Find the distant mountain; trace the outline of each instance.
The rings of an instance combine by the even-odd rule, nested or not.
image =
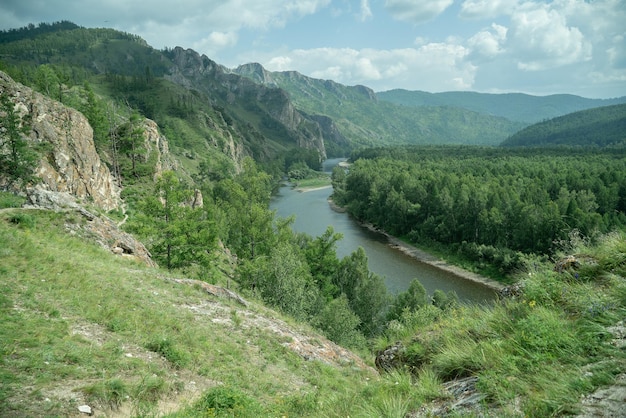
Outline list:
[[[513,122],[502,117],[484,114],[474,111],[457,107],[436,105],[417,108],[401,106],[385,101],[379,100],[374,91],[365,86],[346,86],[333,81],[310,78],[294,71],[278,72],[267,71],[259,64],[253,63],[240,66],[232,71],[237,74],[245,76],[260,84],[281,88],[288,92],[296,107],[307,113],[326,115],[335,121],[342,133],[355,147],[411,144],[452,144],[495,145],[527,124],[517,122]]]
[[[568,94],[563,94],[544,96],[535,96],[519,93],[497,94],[489,94],[473,92],[456,92],[430,93],[422,91],[412,91],[397,89],[378,93],[376,95],[379,100],[410,107],[435,106],[453,106],[491,115],[504,117],[512,121],[528,123],[534,123],[582,110],[598,107],[626,103],[626,96],[612,99],[590,99]]]
[[[532,125],[511,136],[500,145],[508,147],[568,145],[573,146],[596,146],[601,147],[621,145],[626,147],[626,104],[601,107],[576,112]]]

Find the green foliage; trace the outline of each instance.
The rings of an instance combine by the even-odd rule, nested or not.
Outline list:
[[[387,314],[387,319],[390,321],[400,319],[405,311],[411,312],[419,309],[429,303],[429,300],[425,289],[421,283],[416,279],[411,281],[408,289],[404,292],[399,293],[395,298],[391,305]]]
[[[97,382],[84,388],[83,387],[83,392],[87,395],[91,402],[97,402],[100,404],[107,405],[109,408],[116,409],[121,405],[129,393],[129,389],[124,381],[118,378],[115,378]]]
[[[164,172],[155,185],[154,194],[145,198],[139,205],[141,212],[129,224],[129,229],[147,238],[151,252],[158,262],[162,263],[169,269],[187,268],[193,265],[199,265],[207,272],[213,259],[212,253],[216,246],[217,238],[217,231],[210,212],[211,207],[192,207],[194,191],[184,184],[180,182],[174,172]]]
[[[326,337],[340,345],[351,347],[363,347],[365,340],[357,329],[361,322],[358,316],[350,309],[349,302],[345,295],[343,295],[327,303],[313,320],[314,325],[324,332]]]
[[[570,231],[576,229],[588,237],[626,225],[625,189],[621,180],[626,174],[623,152],[618,150],[607,151],[572,149],[524,149],[510,150],[490,148],[444,147],[404,147],[400,148],[365,150],[354,154],[354,162],[341,185],[335,176],[335,200],[344,203],[350,213],[358,219],[368,221],[390,233],[418,243],[439,242],[450,251],[477,262],[479,267],[493,266],[503,274],[515,271],[523,262],[523,253],[549,253],[554,250],[554,242],[565,238]]]
[[[8,220],[12,223],[18,225],[22,228],[29,229],[35,227],[35,219],[31,216],[29,214],[20,212],[16,212],[9,215]]]
[[[261,416],[267,413],[256,401],[240,391],[236,388],[221,386],[217,386],[208,391],[197,401],[191,406],[180,412],[169,416],[172,418],[197,417],[232,417],[250,417]]]
[[[516,133],[504,141],[501,146],[509,147],[532,146],[573,146],[622,147],[626,146],[626,104],[607,106],[576,112],[532,125]]]
[[[183,368],[190,362],[189,355],[179,348],[178,348],[176,343],[172,341],[172,339],[165,337],[155,338],[146,344],[147,349],[161,355],[173,365],[177,369]]]
[[[25,182],[30,182],[33,178],[33,173],[37,160],[37,156],[31,148],[29,142],[25,137],[31,131],[31,124],[27,117],[22,117],[16,112],[15,105],[9,96],[5,91],[0,94],[0,175],[7,176],[11,181],[21,180]]]

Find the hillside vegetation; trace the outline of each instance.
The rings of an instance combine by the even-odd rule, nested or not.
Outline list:
[[[554,149],[516,149],[465,147],[430,147],[370,148],[354,154],[355,161],[347,174],[336,170],[334,174],[335,201],[342,205],[356,218],[371,223],[384,230],[418,244],[445,248],[446,253],[471,260],[472,268],[484,268],[483,273],[503,277],[516,270],[526,254],[551,255],[557,243],[565,239],[572,230],[580,231],[585,237],[626,227],[626,186],[623,181],[626,169],[623,149],[596,151],[572,148]]]
[[[623,147],[626,143],[626,104],[601,107],[577,112],[532,125],[518,132],[505,140],[501,145],[505,147],[540,146],[568,146]]]
[[[398,89],[376,93],[379,100],[411,107],[438,106],[449,106],[462,108],[485,114],[504,117],[510,120],[530,124],[586,109],[626,103],[626,97],[610,99],[589,99],[578,96],[562,94],[543,96],[535,96],[519,93],[491,94],[472,92],[450,92],[434,93]]]
[[[248,77],[264,85],[278,86],[288,92],[290,97],[299,108],[309,113],[326,115],[333,119],[354,148],[374,146],[409,144],[451,144],[496,145],[509,135],[524,127],[524,123],[512,122],[504,118],[468,109],[446,105],[440,106],[434,105],[417,108],[397,105],[387,101],[378,100],[376,94],[370,89],[364,86],[345,86],[330,80],[314,79],[292,71],[284,72],[268,72],[258,64],[247,64],[233,70],[238,74]]]

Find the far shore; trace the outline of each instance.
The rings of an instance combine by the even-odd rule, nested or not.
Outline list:
[[[360,223],[365,227],[386,237],[390,246],[421,262],[452,274],[462,279],[478,283],[496,291],[502,290],[505,285],[496,281],[453,265],[403,241],[368,223]],[[328,202],[332,210],[343,213],[345,213],[346,209],[336,204],[329,197]]]
[[[293,189],[295,190],[302,193],[310,192],[320,190],[327,189],[332,187],[333,186],[329,184],[329,185],[320,186],[316,187],[302,187],[298,186]]]

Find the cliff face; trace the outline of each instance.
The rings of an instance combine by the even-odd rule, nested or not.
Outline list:
[[[242,108],[257,115],[247,120],[249,125],[256,119],[262,121],[254,126],[258,132],[264,133],[269,140],[274,140],[277,132],[286,137],[282,139],[304,148],[318,150],[322,158],[326,158],[326,151],[324,145],[324,130],[315,120],[311,119],[296,109],[285,91],[268,84],[259,84],[248,78],[233,72],[192,50],[180,48],[174,48],[171,58],[174,64],[166,78],[171,81],[186,87],[204,91],[224,105],[233,108]],[[249,71],[261,70],[259,65],[250,65]],[[262,78],[269,73],[263,71],[256,76]]]
[[[38,189],[55,192],[64,192],[83,200],[88,200],[95,205],[105,210],[117,209],[120,204],[120,193],[108,168],[101,160],[96,151],[93,139],[93,131],[86,118],[79,112],[40,94],[27,87],[15,82],[6,73],[0,72],[0,94],[8,95],[15,106],[16,111],[22,118],[30,116],[32,129],[29,139],[44,146],[40,147],[45,150],[36,170],[36,176],[42,180],[34,187]]]

